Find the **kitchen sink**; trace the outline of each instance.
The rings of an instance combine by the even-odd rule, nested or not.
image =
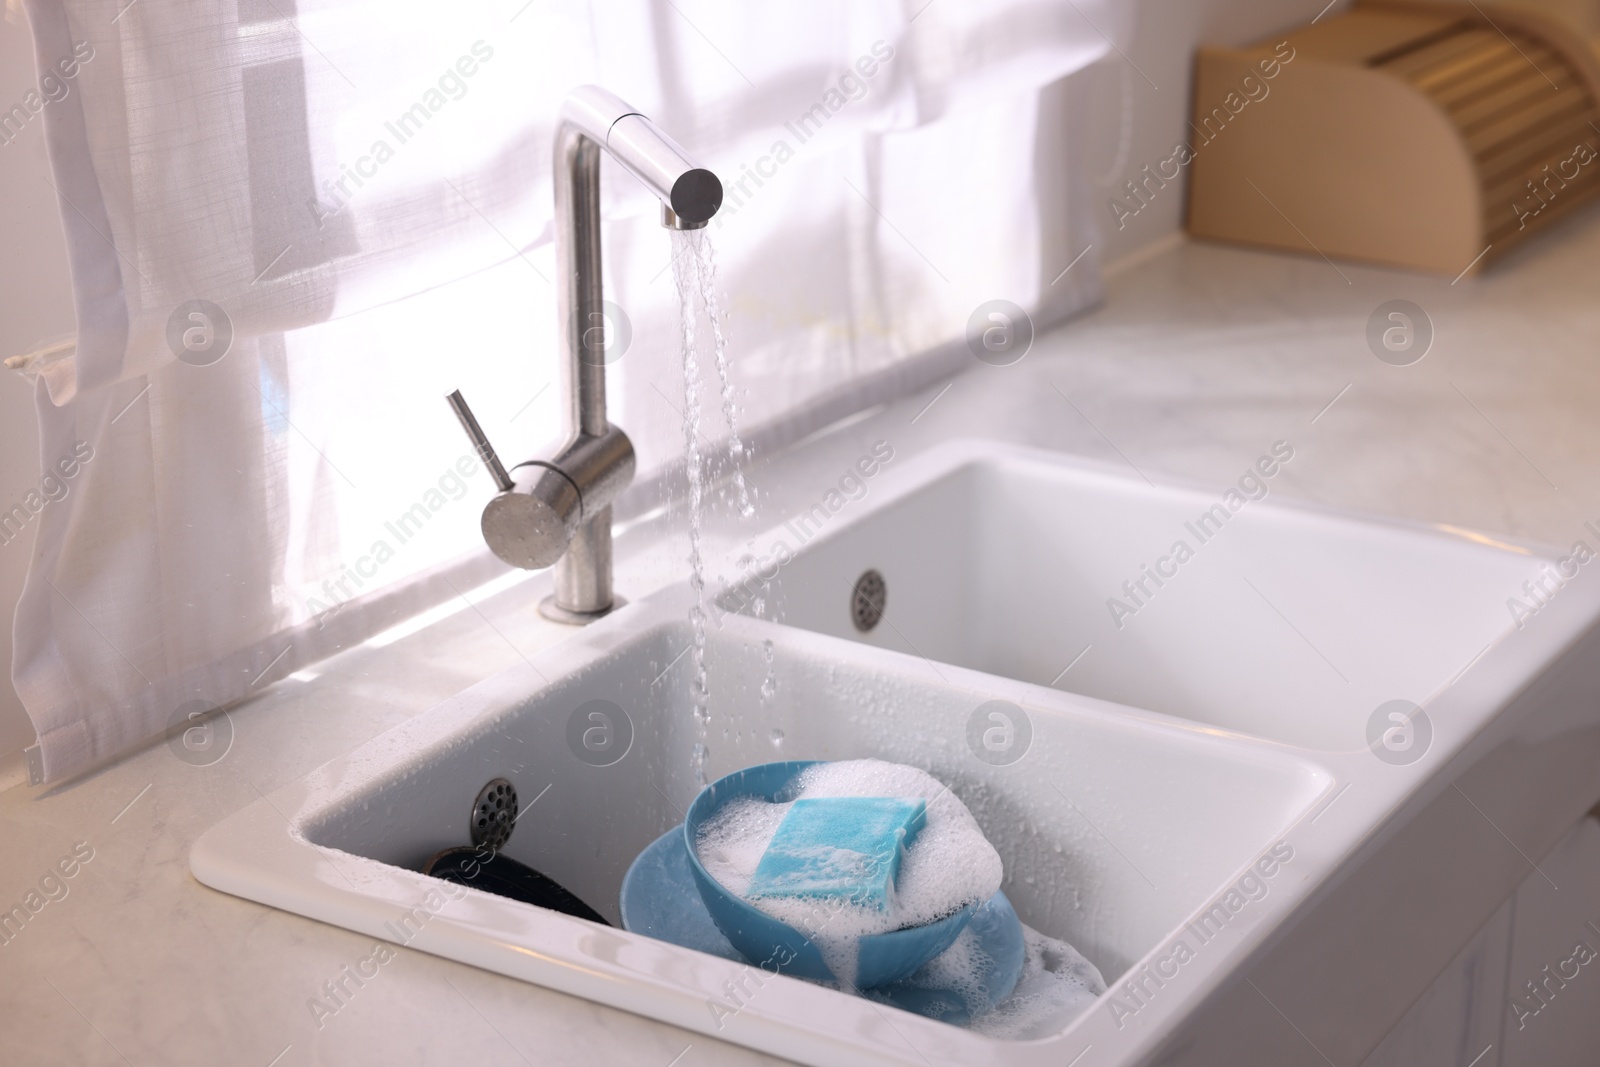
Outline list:
[[[1233,1020],[1265,1009],[1298,1022],[1282,1032],[1284,1063],[1314,1047],[1356,1063],[1526,872],[1524,849],[1433,851],[1404,835],[1542,846],[1533,827],[1565,825],[1593,800],[1593,628],[1600,597],[1558,553],[1461,530],[1370,520],[1270,499],[1292,447],[1275,442],[1230,489],[1154,484],[1089,463],[1010,445],[958,440],[867,475],[711,566],[743,577],[713,590],[705,643],[709,724],[695,727],[690,587],[670,583],[223,820],[194,845],[190,866],[201,882],[250,899],[808,1064],[1134,1064],[1184,1043],[1200,1063],[1233,1063],[1262,1040],[1201,1009],[1222,1002]],[[1024,924],[1078,947],[1111,987],[1081,1011],[1048,1017],[1023,1040],[989,1036],[786,976],[729,1006],[730,991],[749,987],[747,965],[619,929],[621,884],[635,856],[679,823],[698,790],[695,745],[707,745],[705,780],[760,762],[871,757],[916,765],[944,781],[969,807],[1005,862],[1004,890]],[[468,843],[479,792],[503,779],[519,799],[519,818],[503,852],[564,884],[611,927],[440,882],[419,872],[431,854]],[[1406,964],[1362,977],[1298,963],[1330,954],[1373,959],[1402,938]],[[1424,878],[1457,888],[1423,920],[1392,908],[1393,895]]]

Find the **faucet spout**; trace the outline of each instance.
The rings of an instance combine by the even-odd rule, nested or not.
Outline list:
[[[583,86],[571,92],[564,102],[561,114],[562,126],[599,144],[661,201],[663,225],[671,229],[687,230],[703,228],[721,207],[723,187],[714,173],[694,164],[680,146],[646,117],[610,92],[598,86]],[[561,157],[562,132],[558,132],[557,158]]]
[[[502,490],[485,508],[480,526],[491,551],[511,565],[532,569],[554,565],[554,593],[541,604],[541,613],[558,621],[583,624],[605,615],[622,602],[613,590],[611,502],[632,481],[636,457],[627,435],[608,421],[604,376],[611,328],[602,290],[600,187],[600,156],[609,154],[659,199],[663,227],[676,230],[702,229],[721,206],[723,191],[718,176],[692,162],[683,149],[646,117],[600,86],[581,86],[563,101],[554,144],[555,241],[564,429],[568,437],[553,458],[527,461],[495,477]],[[494,454],[459,393],[450,400],[480,455],[489,463]]]

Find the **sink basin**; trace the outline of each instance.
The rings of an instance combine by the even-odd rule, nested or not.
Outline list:
[[[748,969],[726,960],[471,890],[461,892],[417,872],[430,853],[467,842],[474,799],[486,782],[504,776],[518,793],[521,813],[504,853],[556,879],[614,924],[622,879],[635,855],[679,821],[699,789],[691,771],[687,590],[674,586],[637,602],[227,818],[195,844],[190,866],[205,884],[274,906],[807,1063],[1068,1064],[1090,1043],[1067,1017],[1053,1021],[1039,1040],[1013,1041],[980,1035],[785,976],[765,982],[748,1000],[730,1007],[727,982],[746,981]],[[919,765],[947,783],[967,803],[1006,863],[1005,890],[1024,923],[1075,944],[1112,981],[1170,967],[1196,977],[1166,997],[1174,1011],[1206,989],[1202,979],[1290,906],[1300,881],[1282,835],[1333,787],[1332,774],[1280,746],[1218,733],[1088,696],[985,674],[953,663],[937,667],[882,649],[733,614],[708,634],[710,777],[772,760],[874,757]],[[980,740],[997,706],[1025,742],[1000,758]],[[1180,932],[1201,955],[1174,962],[1172,947]],[[1226,923],[1226,948],[1205,949],[1205,935]],[[892,598],[919,572],[894,570]]]
[[[1366,748],[1369,717],[1391,699],[1423,704],[1515,626],[1506,603],[1554,557],[1465,531],[1350,518],[1234,493],[1232,509],[1222,491],[1150,485],[1132,476],[1026,449],[982,442],[955,442],[913,460],[833,518],[823,505],[755,543],[769,559],[781,541],[793,554],[766,590],[757,576],[721,597],[723,610],[764,612],[787,624],[914,656],[1164,713],[1313,750],[1350,752]],[[881,622],[863,633],[853,615],[853,589],[869,570],[881,575],[886,594]],[[1257,476],[1248,489],[1272,488],[1272,479]],[[1283,466],[1266,450],[1267,468]]]

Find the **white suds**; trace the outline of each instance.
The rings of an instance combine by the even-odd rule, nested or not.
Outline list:
[[[875,760],[821,763],[802,772],[778,804],[748,797],[729,802],[700,828],[695,850],[709,874],[736,895],[745,899],[756,868],[794,799],[857,796],[923,799],[927,802],[926,823],[904,856],[887,911],[840,901],[802,898],[764,898],[748,901],[761,911],[802,931],[816,943],[827,965],[846,987],[853,987],[856,971],[856,947],[861,937],[926,924],[948,916],[968,904],[986,900],[999,890],[1003,875],[1002,862],[963,803],[946,786],[918,768]]]
[[[798,898],[766,898],[748,901],[760,910],[799,929],[816,943],[828,967],[851,990],[856,970],[856,946],[860,937],[935,921],[969,903],[989,899],[999,888],[1003,873],[1000,857],[984,836],[967,807],[940,782],[916,768],[872,759],[819,764],[802,772],[777,804],[747,797],[728,802],[700,828],[696,850],[707,871],[725,887],[745,900],[754,872],[793,801],[805,797],[876,796],[923,799],[928,802],[926,824],[904,856],[889,911],[840,902]],[[1025,953],[1022,974],[1010,995],[993,1009],[986,982],[995,967],[972,928],[965,929],[952,945],[906,982],[909,987],[949,991],[965,1002],[969,1028],[989,1036],[1026,1041],[1059,1032],[1107,990],[1099,969],[1069,944],[1022,925]]]
[[[971,1028],[986,1035],[1015,1040],[1041,1038],[1060,1031],[1105,992],[1107,987],[1098,969],[1067,942],[1052,938],[1023,925],[1026,957],[1022,974],[1012,994],[991,1012],[979,1016],[970,1023]]]

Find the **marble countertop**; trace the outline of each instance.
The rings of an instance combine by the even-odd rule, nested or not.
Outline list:
[[[709,555],[735,554],[750,530],[816,501],[865,448],[882,439],[904,457],[956,436],[1002,438],[1120,463],[1143,475],[1227,484],[1275,440],[1291,441],[1297,458],[1273,483],[1274,493],[1320,504],[1567,545],[1600,510],[1600,306],[1588,289],[1600,270],[1600,211],[1591,210],[1475,279],[1449,280],[1209,245],[1176,243],[1112,272],[1105,306],[1042,335],[1022,362],[1001,368],[982,365],[759,461],[750,471],[764,517],[742,528],[726,513],[710,523]],[[234,736],[226,757],[204,768],[185,763],[162,741],[76,783],[0,793],[0,827],[10,853],[0,870],[0,909],[53,896],[0,951],[0,1018],[5,1062],[44,1064],[224,1063],[268,1067],[379,1062],[631,1063],[666,1067],[777,1061],[652,1021],[402,947],[333,1014],[310,1007],[326,985],[374,954],[373,939],[213,891],[191,878],[187,855],[195,838],[226,815],[567,634],[533,610],[547,583],[541,575],[457,606],[424,630],[350,650],[288,680],[229,714]],[[619,538],[618,588],[635,597],[685,574],[682,516],[667,514],[637,522]],[[1427,356],[1410,367],[1383,363],[1367,348],[1367,320],[1381,303],[1404,298],[1425,309],[1435,334]]]

